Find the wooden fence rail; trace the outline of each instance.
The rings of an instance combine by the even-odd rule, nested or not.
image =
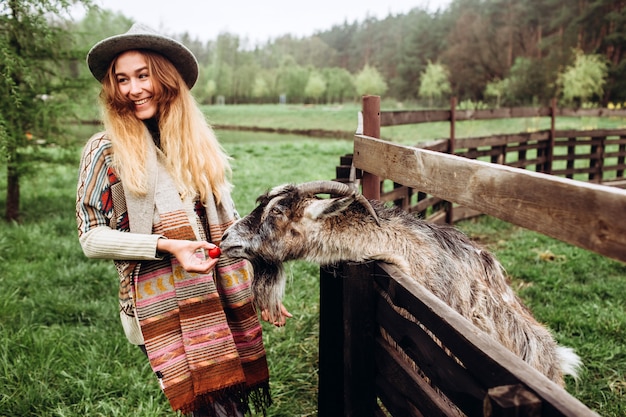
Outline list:
[[[478,211],[618,260],[626,263],[626,223],[623,219],[626,212],[626,191],[618,188],[570,180],[551,175],[494,164],[428,150],[394,144],[358,134],[355,138],[354,166],[375,175]]]
[[[591,109],[577,110],[557,108],[554,100],[550,108],[533,108],[468,111],[441,110],[407,111],[380,111],[376,106],[376,97],[365,97],[364,102],[364,118],[368,118],[369,132],[363,132],[366,136],[380,137],[380,126],[445,120],[450,122],[450,138],[414,145],[420,148],[449,153],[483,161],[532,170],[561,177],[626,188],[626,129],[572,130],[554,130],[556,116],[626,116],[626,110]],[[446,222],[451,223],[480,214],[474,210],[452,205],[439,198],[397,183],[390,184],[381,183],[380,190],[375,190],[375,181],[365,181],[369,194],[384,201],[392,201],[397,205],[411,212],[417,212],[434,222]],[[503,116],[519,117],[540,116],[551,116],[551,129],[541,131],[454,139],[455,125],[459,120],[477,119],[489,119]],[[348,154],[337,168],[337,179],[343,181],[349,180],[353,156]],[[367,111],[370,107],[370,102],[374,105],[372,111]],[[362,173],[356,172],[359,179]]]
[[[423,110],[401,111],[385,111],[380,114],[380,126],[387,126],[445,121],[449,123],[453,118],[457,121],[499,119],[524,117],[522,118],[535,117],[605,117],[609,116],[618,117],[626,117],[626,109],[607,109],[603,108],[589,109],[580,109],[556,108],[556,100],[553,100],[550,107],[532,108],[508,108],[492,109],[464,110],[456,109],[454,97],[451,101],[451,108],[446,110]]]

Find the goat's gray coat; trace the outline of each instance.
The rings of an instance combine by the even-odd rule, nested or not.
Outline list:
[[[373,210],[364,206],[355,193],[338,198],[320,199],[294,185],[279,186],[258,198],[259,204],[255,210],[232,226],[223,238],[221,248],[228,256],[249,258],[255,269],[252,290],[258,307],[269,311],[270,315],[277,318],[286,280],[281,265],[287,260],[303,259],[325,265],[345,261],[360,262],[374,260],[396,265],[483,331],[491,335],[507,348],[552,380],[563,386],[563,373],[575,375],[581,360],[571,349],[558,346],[549,330],[536,321],[508,284],[501,265],[491,253],[480,248],[464,234],[453,227],[431,224],[404,211],[385,207],[378,202],[370,201]]]

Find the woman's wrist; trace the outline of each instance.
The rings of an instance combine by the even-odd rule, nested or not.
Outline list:
[[[163,236],[160,236],[156,244],[156,257],[160,259],[164,257],[167,254],[171,252],[168,249],[169,243],[167,238]]]

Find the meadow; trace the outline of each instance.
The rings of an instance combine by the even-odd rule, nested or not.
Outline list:
[[[111,262],[85,259],[78,243],[74,215],[76,177],[80,148],[90,133],[82,132],[64,147],[42,146],[31,151],[42,156],[33,171],[22,180],[22,223],[0,223],[0,258],[3,264],[0,281],[0,416],[173,416],[141,352],[125,340],[117,314],[117,277]],[[560,342],[576,349],[586,364],[579,381],[568,380],[567,390],[601,415],[618,417],[626,414],[626,309],[623,295],[626,291],[626,266],[594,254],[489,217],[484,217],[459,224],[471,237],[495,252],[505,266],[516,290],[538,318],[552,329]],[[264,339],[269,358],[274,403],[268,416],[316,416],[319,300],[319,266],[305,262],[291,262],[286,266],[289,277],[284,305],[295,315],[282,330],[264,324]],[[351,141],[247,132],[217,131],[222,142],[233,159],[233,197],[242,215],[253,209],[257,195],[280,183],[334,178],[339,156],[352,151]],[[330,108],[293,106],[230,106],[206,108],[207,114],[213,124],[265,125],[271,127],[355,130],[357,105]],[[434,123],[382,134],[406,143],[447,136],[447,125]],[[472,122],[465,131],[502,133],[501,128],[523,131],[544,121],[522,120],[490,126]],[[576,125],[597,124],[624,125],[624,120],[569,120],[562,122]],[[6,189],[4,171],[0,175],[0,209],[4,210]],[[484,133],[459,133],[470,136]]]

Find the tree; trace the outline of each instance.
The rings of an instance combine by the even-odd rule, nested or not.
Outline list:
[[[73,80],[60,76],[62,69],[60,63],[75,58],[72,53],[72,40],[69,29],[63,27],[62,13],[69,13],[70,2],[62,0],[9,0],[3,1],[0,10],[0,100],[0,151],[6,164],[7,174],[7,194],[5,218],[10,221],[18,221],[20,212],[20,179],[28,162],[24,151],[28,145],[28,138],[50,132],[50,126],[67,114],[61,103],[68,90],[77,86],[72,84]],[[87,8],[91,5],[91,0],[83,0],[79,2]],[[84,60],[84,53],[79,57]]]
[[[344,68],[333,67],[323,69],[322,72],[326,81],[327,88],[326,89],[326,102],[331,103],[336,102],[343,103],[346,98],[352,98],[355,96],[354,77]]]
[[[257,75],[254,80],[254,83],[252,91],[252,97],[260,101],[261,101],[269,95],[269,87],[267,81],[262,77]]]
[[[413,10],[406,18],[406,32],[399,41],[401,48],[398,59],[397,68],[397,76],[390,82],[392,91],[400,99],[408,98],[415,99],[418,93],[416,86],[428,60],[436,61],[443,51],[444,40],[447,36],[448,22],[439,16],[433,16],[425,10]]]
[[[326,82],[323,76],[317,71],[314,71],[310,73],[305,89],[305,96],[314,99],[317,104],[322,96],[323,96],[326,90],[327,86]]]
[[[484,95],[488,97],[495,97],[497,108],[502,104],[510,106],[521,105],[540,101],[546,103],[554,96],[554,90],[548,85],[548,81],[546,77],[546,72],[540,60],[536,60],[518,57],[511,68],[507,77],[501,80],[490,81],[486,86]]]
[[[557,82],[561,90],[563,100],[568,103],[574,103],[579,106],[591,99],[594,95],[601,98],[608,71],[608,65],[605,59],[599,55],[586,55],[580,50],[574,50],[575,59],[573,64],[569,66],[560,74]]]
[[[290,102],[300,102],[304,100],[306,86],[309,76],[309,69],[308,69],[297,64],[291,56],[286,56],[278,69],[277,84],[277,89],[279,94],[285,94]]]
[[[486,85],[484,95],[487,97],[496,97],[496,108],[500,107],[502,97],[506,95],[507,91],[509,91],[509,87],[510,81],[509,79],[499,80],[501,79],[497,79],[490,82]]]
[[[429,60],[426,68],[422,74],[419,89],[419,97],[428,97],[429,101],[429,106],[432,106],[433,99],[439,100],[442,96],[451,92],[451,88],[449,80],[449,72],[446,67],[438,63],[433,63]]]
[[[363,69],[356,75],[355,84],[357,94],[361,96],[366,95],[377,95],[381,96],[384,95],[388,88],[386,83],[377,69],[366,64]]]

